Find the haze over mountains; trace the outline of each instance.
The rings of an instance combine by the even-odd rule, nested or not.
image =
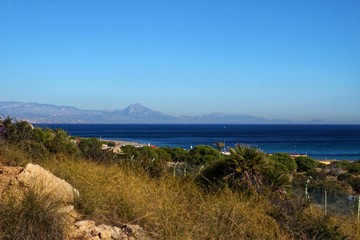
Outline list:
[[[69,106],[60,106],[48,104],[8,101],[0,101],[0,114],[4,116],[9,116],[17,119],[18,120],[26,120],[33,123],[172,123],[215,124],[260,124],[283,123],[292,123],[285,120],[272,120],[248,115],[216,113],[212,113],[198,116],[182,116],[178,117],[162,113],[148,108],[139,103],[129,105],[126,109],[112,110],[85,110]]]

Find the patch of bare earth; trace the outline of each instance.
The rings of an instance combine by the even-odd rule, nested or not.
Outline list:
[[[12,179],[13,179],[24,169],[21,167],[16,167],[4,166],[0,165],[0,195],[2,194],[11,183]]]

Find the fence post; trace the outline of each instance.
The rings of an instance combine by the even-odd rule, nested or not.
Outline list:
[[[309,201],[308,186],[309,182],[310,184],[310,179],[308,178],[305,185],[305,195],[304,193],[305,197],[305,201],[308,202]]]
[[[179,161],[177,161],[174,166],[174,169],[173,176],[176,177],[176,168],[179,163]]]
[[[357,216],[359,222],[360,216],[360,195],[358,195],[358,207]]]
[[[325,189],[324,196],[324,210],[326,216],[327,213],[327,192]]]

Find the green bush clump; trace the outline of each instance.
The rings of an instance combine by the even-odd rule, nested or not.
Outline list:
[[[305,172],[314,170],[317,167],[318,163],[317,161],[309,157],[301,156],[300,157],[296,157],[295,159],[297,166],[297,171],[300,172]]]
[[[297,168],[297,165],[295,160],[291,158],[289,154],[285,153],[275,153],[270,156],[271,159],[283,165],[287,168],[289,172],[295,172]]]
[[[85,139],[81,139],[81,140],[78,146],[79,146],[79,148],[85,158],[99,162],[106,160],[109,155],[107,154],[108,152],[102,150],[102,142],[99,140],[95,138],[83,138]]]
[[[219,160],[221,160],[223,157],[220,152],[213,148],[209,146],[205,146],[201,145],[195,147],[189,151],[189,160],[188,160],[190,164],[198,165],[202,165],[213,162]]]
[[[182,148],[171,148],[167,147],[165,148],[161,148],[164,150],[168,153],[170,154],[171,158],[172,161],[177,162],[189,162],[189,158],[190,156],[189,151],[186,150]]]

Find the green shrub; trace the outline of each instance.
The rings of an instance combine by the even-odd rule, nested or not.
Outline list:
[[[275,161],[283,165],[287,168],[289,172],[295,172],[297,168],[297,165],[295,160],[291,158],[289,154],[285,153],[274,153],[276,154],[272,154],[270,158]]]
[[[205,146],[201,145],[202,146],[197,146],[193,148],[193,149],[189,151],[189,163],[196,165],[201,165],[209,163],[217,160],[221,160],[223,157],[220,152],[213,148],[209,146]]]
[[[168,153],[169,153],[173,162],[188,162],[189,160],[190,155],[188,151],[182,148],[171,148],[165,147],[167,148],[161,148],[164,150]]]
[[[304,172],[311,171],[315,169],[318,163],[317,161],[309,157],[301,156],[300,157],[296,157],[295,159],[297,166],[297,171],[300,172]]]
[[[105,151],[102,150],[102,142],[99,140],[95,138],[92,138],[88,139],[84,138],[83,140],[82,138],[79,144],[79,148],[81,151],[84,157],[86,157],[88,159],[93,160],[97,162],[100,162],[104,160],[109,159],[109,152]]]
[[[126,145],[121,148],[123,153],[124,153],[125,160],[126,159],[131,159],[129,160],[136,159],[137,159],[139,155],[136,147],[135,147],[131,145]]]
[[[226,179],[224,177],[228,174],[229,170],[229,163],[223,160],[219,160],[214,162],[213,162],[202,169],[202,170],[196,179],[199,184],[206,189],[211,190],[215,190],[215,191],[219,188],[221,188],[227,185]]]

